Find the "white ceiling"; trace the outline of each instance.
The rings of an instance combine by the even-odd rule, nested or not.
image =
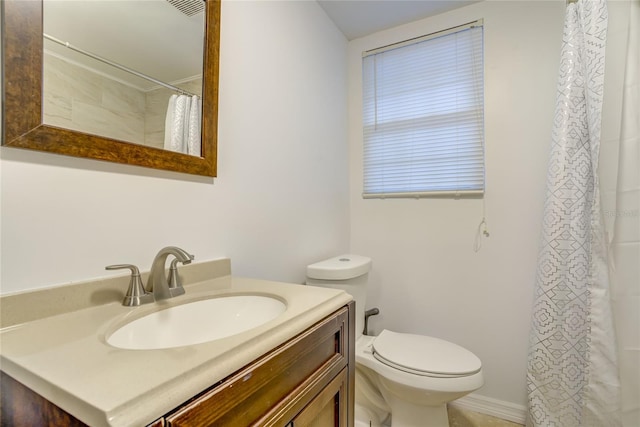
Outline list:
[[[481,0],[317,0],[320,5],[337,26],[349,40],[361,37],[386,29],[442,13],[480,1]]]

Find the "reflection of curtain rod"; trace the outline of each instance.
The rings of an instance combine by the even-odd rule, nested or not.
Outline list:
[[[186,95],[195,96],[195,95],[187,91],[174,86],[156,79],[134,70],[84,50],[76,47],[67,42],[60,40],[45,33],[43,33],[43,37],[49,40],[75,51],[121,70],[132,74],[177,92]]]

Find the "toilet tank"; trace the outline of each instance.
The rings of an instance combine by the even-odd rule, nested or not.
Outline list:
[[[359,337],[362,333],[364,325],[364,313],[366,302],[366,298],[368,279],[368,274],[371,268],[372,262],[371,258],[363,256],[351,254],[345,254],[312,264],[307,267],[307,275],[306,284],[308,285],[340,289],[350,294],[354,299],[356,303],[356,336]]]
[[[307,267],[307,278],[309,279],[332,282],[337,281],[341,282],[351,280],[367,274],[370,270],[372,262],[370,258],[363,256],[351,254],[345,254],[312,264]]]

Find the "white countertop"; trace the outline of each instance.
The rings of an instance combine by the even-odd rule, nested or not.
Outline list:
[[[297,334],[351,301],[351,296],[339,290],[244,278],[225,276],[192,284],[186,287],[186,294],[166,301],[130,308],[115,302],[82,309],[6,327],[0,330],[0,369],[44,397],[91,426],[140,426],[148,424]],[[106,343],[106,337],[118,327],[144,313],[155,311],[160,308],[214,296],[235,294],[255,294],[273,296],[284,301],[288,307],[283,314],[263,325],[237,335],[201,344],[160,350],[127,350],[115,348]]]

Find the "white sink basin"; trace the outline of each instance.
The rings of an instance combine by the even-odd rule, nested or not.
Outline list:
[[[265,296],[246,295],[220,297],[197,301],[172,307],[146,315],[119,328],[107,338],[108,344],[118,348],[139,350],[162,349],[198,344],[231,336],[259,326],[275,318],[286,310],[286,305],[278,299]]]

